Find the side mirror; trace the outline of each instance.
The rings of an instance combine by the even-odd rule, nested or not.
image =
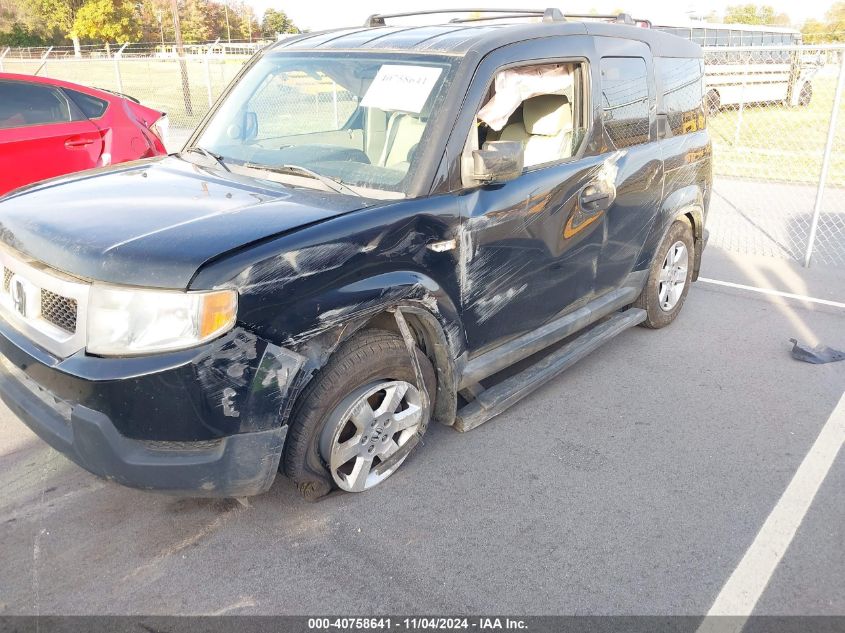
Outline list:
[[[501,183],[515,179],[521,175],[524,167],[524,151],[521,141],[492,141],[484,144],[483,149],[473,151],[473,178],[487,184]]]
[[[258,131],[258,118],[256,112],[250,111],[246,111],[244,114],[242,136],[243,140],[251,140],[257,137]]]

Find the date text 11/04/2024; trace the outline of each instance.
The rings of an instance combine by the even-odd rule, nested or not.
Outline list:
[[[527,624],[524,620],[518,619],[494,617],[464,618],[430,617],[396,618],[379,617],[367,618],[333,618],[326,617],[322,618],[309,618],[308,623],[308,631],[354,630],[386,630],[395,629],[418,630],[469,630],[473,629],[482,630],[527,630]]]

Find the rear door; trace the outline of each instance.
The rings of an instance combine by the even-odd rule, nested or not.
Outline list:
[[[633,271],[653,225],[657,220],[663,193],[663,164],[656,131],[656,94],[652,56],[646,44],[619,38],[596,37],[596,46],[600,59],[598,72],[594,74],[597,115],[601,118],[603,130],[601,153],[603,165],[602,180],[607,183],[607,189],[596,193],[609,196],[603,201],[606,237],[597,268],[595,292],[601,294],[624,285],[629,275]]]
[[[96,167],[103,149],[103,140],[100,132],[58,88],[42,84],[2,80],[0,84],[0,193],[44,179]]]

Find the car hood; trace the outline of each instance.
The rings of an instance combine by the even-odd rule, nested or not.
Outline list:
[[[373,204],[370,200],[302,188],[265,186],[259,181],[216,170],[212,171],[172,155],[47,181],[18,191],[0,200],[0,239],[9,246],[56,269],[77,276],[105,282],[165,288],[185,288],[202,263],[249,244]]]

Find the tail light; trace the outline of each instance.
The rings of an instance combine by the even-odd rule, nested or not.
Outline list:
[[[169,128],[169,120],[166,114],[162,114],[162,116],[154,123],[150,126],[150,130],[161,142],[163,146],[167,147]]]

